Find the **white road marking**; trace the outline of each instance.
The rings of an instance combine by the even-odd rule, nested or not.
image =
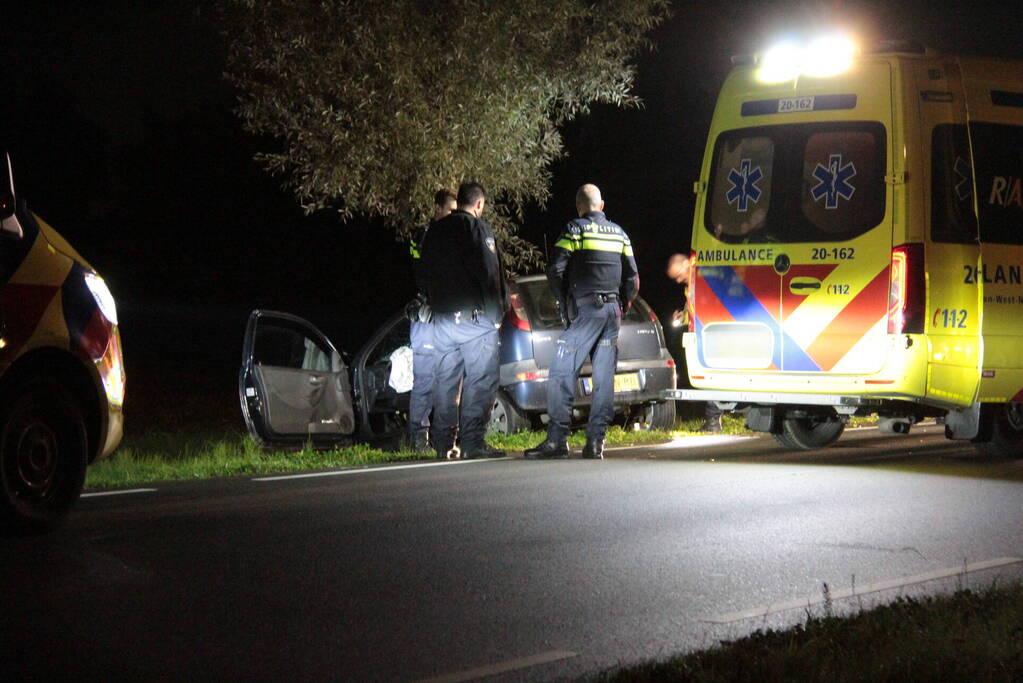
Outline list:
[[[458,683],[535,666],[578,656],[576,652],[555,650],[541,653],[536,655],[510,660],[476,668],[442,675],[426,679],[422,679],[417,683]]]
[[[861,585],[851,588],[830,591],[830,599],[835,600],[918,584],[930,581],[1019,563],[1023,563],[1023,558],[1005,557],[973,563],[963,566],[941,569],[921,574],[868,584]],[[824,602],[823,594],[820,598],[808,598],[767,605],[751,609],[700,619],[705,622],[722,624],[784,611],[801,608]]]
[[[677,437],[669,442],[650,446],[651,448],[664,449],[679,449],[703,447],[737,442],[756,438],[755,436],[710,434],[712,435]],[[626,448],[641,448],[642,444],[635,446],[624,447]]]
[[[264,477],[251,479],[253,481],[265,482],[297,479],[361,474],[385,471],[414,469],[432,467],[499,461],[508,458],[490,458],[486,459],[458,460],[375,467],[364,467],[342,470]]]
[[[80,498],[95,497],[110,496],[132,494],[156,492],[157,488],[139,488],[137,489],[132,489],[108,491],[104,491],[89,493],[85,493],[81,494]]]

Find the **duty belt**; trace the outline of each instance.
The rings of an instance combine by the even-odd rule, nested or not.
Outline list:
[[[603,305],[607,303],[615,302],[619,302],[619,295],[616,293],[602,293],[598,292],[593,295],[597,305]]]

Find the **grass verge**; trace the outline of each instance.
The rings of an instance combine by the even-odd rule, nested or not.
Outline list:
[[[122,445],[111,457],[91,466],[87,471],[86,488],[95,489],[125,487],[162,482],[325,469],[424,459],[422,455],[406,449],[391,451],[364,445],[358,445],[327,451],[319,451],[309,448],[298,451],[264,451],[254,444],[246,433],[233,430],[172,433],[153,430],[137,436],[127,435]],[[675,434],[663,431],[629,431],[616,427],[609,429],[607,444],[613,445],[666,442]],[[493,446],[511,451],[520,451],[539,443],[544,437],[543,432],[521,432],[514,435],[493,435],[487,439]],[[571,438],[573,445],[581,446],[586,439],[581,431]]]
[[[161,482],[314,470],[423,459],[422,455],[406,450],[390,451],[361,444],[329,451],[312,450],[268,452],[257,447],[244,432],[231,428],[212,428],[205,431],[187,431],[171,432],[153,429],[135,435],[129,434],[115,455],[88,468],[86,487],[91,489],[124,487]],[[608,430],[606,444],[611,447],[665,442],[675,438],[699,434],[703,419],[680,419],[672,431],[636,431],[613,427]],[[543,431],[526,431],[511,435],[491,435],[487,440],[495,447],[510,451],[522,451],[539,443],[546,437]],[[743,416],[725,415],[722,421],[722,434],[751,434],[745,429]],[[580,449],[585,441],[584,431],[580,430],[570,436],[570,445]]]
[[[718,647],[664,661],[613,670],[596,678],[601,681],[938,681],[1023,681],[1023,584],[1017,583],[978,591],[961,590],[952,595],[914,599],[901,598],[890,604],[848,617],[808,618],[805,623],[785,631],[758,631],[742,639],[723,643]]]

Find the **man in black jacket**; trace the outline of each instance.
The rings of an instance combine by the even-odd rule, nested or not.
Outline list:
[[[622,228],[605,217],[600,189],[587,183],[577,190],[576,206],[579,217],[569,223],[555,245],[547,273],[550,287],[559,303],[567,329],[560,335],[556,355],[551,364],[547,389],[549,422],[547,439],[537,447],[525,451],[525,457],[531,459],[566,458],[569,454],[567,439],[570,427],[571,407],[579,372],[587,357],[591,357],[592,375],[592,398],[586,434],[587,438],[582,454],[584,458],[602,458],[607,425],[614,415],[613,394],[617,355],[617,342],[623,311],[628,309],[638,293],[639,277],[630,239]]]
[[[439,358],[434,389],[433,444],[440,457],[458,457],[459,451],[455,446],[457,424],[462,458],[503,457],[504,453],[485,444],[484,436],[497,391],[499,375],[498,352],[498,330],[505,311],[504,278],[494,235],[488,223],[480,218],[485,204],[485,189],[478,182],[467,182],[459,186],[456,211],[431,226],[423,242],[421,254],[423,281],[420,285],[425,291],[432,311],[436,352]]]

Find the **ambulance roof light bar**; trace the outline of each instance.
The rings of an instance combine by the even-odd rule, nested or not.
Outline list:
[[[824,78],[837,75],[847,70],[858,51],[857,45],[846,35],[832,34],[819,37],[807,42],[786,41],[771,48],[757,58],[758,67],[755,78],[764,83],[778,83],[794,80],[800,76]]]

